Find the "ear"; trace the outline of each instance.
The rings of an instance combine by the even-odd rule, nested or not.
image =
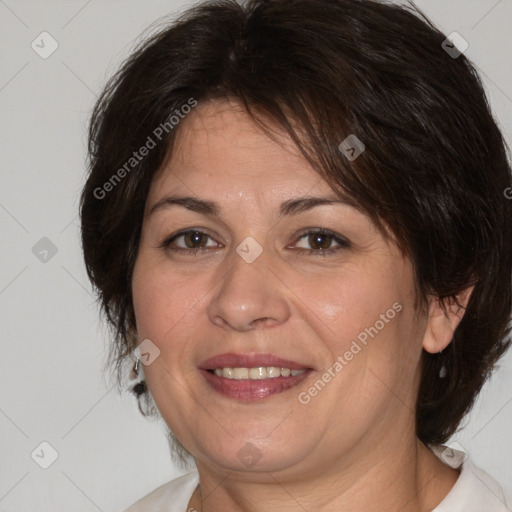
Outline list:
[[[474,287],[473,285],[456,296],[460,306],[457,303],[453,298],[445,300],[446,312],[443,310],[440,298],[432,298],[429,308],[427,324],[423,339],[422,345],[425,350],[430,353],[437,353],[445,349],[453,339],[454,332],[462,319]]]

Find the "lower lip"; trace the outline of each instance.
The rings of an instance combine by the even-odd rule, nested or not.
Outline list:
[[[295,386],[305,379],[310,374],[312,370],[309,369],[299,375],[287,377],[278,377],[259,380],[239,380],[220,377],[202,368],[201,371],[207,381],[214,390],[228,397],[244,401],[255,401],[284,392]]]

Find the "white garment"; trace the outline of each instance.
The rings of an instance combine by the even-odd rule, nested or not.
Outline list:
[[[512,512],[506,505],[504,494],[499,484],[489,475],[470,461],[465,453],[451,448],[449,460],[446,456],[446,446],[434,447],[429,448],[440,458],[445,454],[442,460],[455,468],[461,467],[461,472],[455,484],[445,498],[432,512]],[[199,482],[199,474],[194,470],[157,488],[123,512],[188,512],[187,507],[190,499]]]

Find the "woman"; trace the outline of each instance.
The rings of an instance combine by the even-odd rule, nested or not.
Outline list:
[[[115,336],[111,356],[121,382],[130,365],[143,413],[163,416],[179,458],[193,460],[197,469],[161,487],[127,510],[131,511],[186,511],[261,510],[495,512],[508,510],[500,485],[461,453],[443,445],[456,430],[499,358],[506,352],[511,307],[512,205],[503,195],[512,182],[505,143],[488,106],[477,73],[456,44],[410,9],[368,0],[251,0],[244,4],[225,1],[203,2],[140,47],[110,82],[95,107],[90,130],[90,172],[82,195],[81,214],[85,262]]]

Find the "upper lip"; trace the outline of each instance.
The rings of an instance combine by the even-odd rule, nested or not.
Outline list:
[[[288,368],[292,370],[310,369],[307,365],[278,357],[272,354],[265,353],[257,354],[247,354],[225,353],[210,358],[199,365],[200,369],[210,370],[218,368],[232,368],[237,367],[241,368],[262,367],[275,367]]]

